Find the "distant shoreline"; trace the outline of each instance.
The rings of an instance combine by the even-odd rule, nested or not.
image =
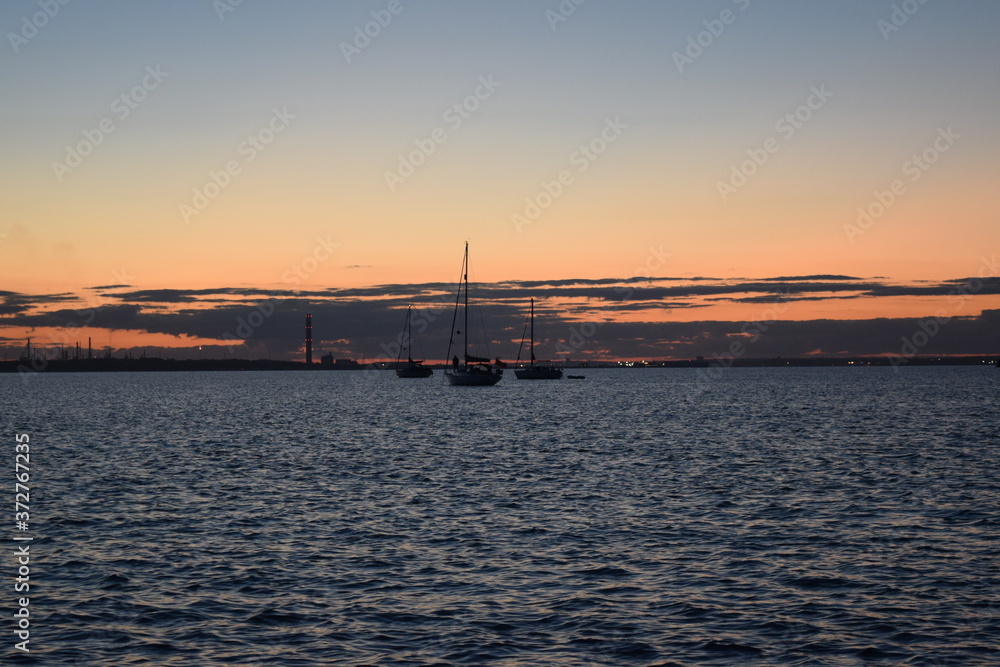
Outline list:
[[[365,364],[353,361],[339,360],[335,365],[276,360],[209,359],[183,360],[147,358],[45,359],[44,358],[0,361],[0,373],[41,372],[71,373],[88,372],[169,372],[192,371],[319,371],[392,370],[394,363]],[[771,367],[930,366],[948,366],[997,365],[1000,359],[996,354],[975,356],[932,356],[904,359],[888,357],[851,357],[839,358],[807,357],[785,358],[727,358],[645,361],[599,361],[570,363],[560,366],[567,369],[620,368],[640,369],[647,368]],[[448,368],[443,364],[427,364],[428,368],[441,369]]]

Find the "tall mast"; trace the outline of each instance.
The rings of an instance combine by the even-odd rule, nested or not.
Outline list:
[[[469,261],[468,254],[468,241],[465,245],[464,270],[465,293],[464,312],[464,355],[463,362],[467,367],[468,347],[468,265]]]
[[[449,337],[449,342],[446,357],[450,359],[454,341],[454,336],[456,332],[457,315],[462,295],[462,285],[465,273],[465,258],[464,256],[462,268],[460,272],[459,287],[456,293],[455,305],[454,309]]]
[[[398,369],[404,347],[409,344],[408,340],[409,336],[409,329],[410,307],[409,305],[404,324],[404,330],[402,338],[400,342],[400,348],[397,354],[396,368]],[[409,350],[408,352],[408,358],[409,356]]]
[[[530,338],[531,344],[529,349],[530,355],[530,366],[534,367],[535,356],[533,351],[534,343],[534,339],[533,332],[534,328],[533,299],[531,297],[530,306]]]

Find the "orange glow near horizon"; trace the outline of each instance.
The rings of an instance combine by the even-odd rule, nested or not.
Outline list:
[[[607,322],[654,323],[797,321],[824,320],[869,320],[881,318],[924,318],[929,317],[966,318],[979,316],[983,310],[1000,309],[1000,295],[973,295],[966,298],[950,297],[925,297],[863,298],[816,302],[806,301],[739,303],[720,301],[698,308],[652,308],[641,310],[587,310],[587,300],[564,300],[564,303],[575,302],[572,316],[557,305],[549,304],[544,309],[562,318],[566,325]],[[205,346],[218,351],[225,347],[224,356],[245,356],[249,349],[233,339],[163,334],[127,329],[113,330],[83,326],[79,327],[7,327],[0,345],[8,356],[15,356],[29,338],[36,349],[46,349],[52,358],[64,347],[72,357],[77,342],[86,355],[87,338],[91,337],[95,356],[103,355],[105,350],[144,349],[152,357],[173,348],[181,349]],[[332,352],[337,356],[365,356],[349,339],[316,339],[315,351]],[[519,319],[507,327],[507,336],[501,344],[519,344],[523,321]],[[554,332],[539,335],[539,341],[557,342],[562,339]],[[185,309],[208,310],[211,304],[184,304]],[[442,319],[430,325],[437,328],[446,327]],[[841,300],[851,304],[849,309],[838,306]],[[386,332],[386,340],[391,340],[396,332]],[[675,358],[665,352],[657,358]],[[451,304],[441,304],[447,311]],[[431,353],[428,360],[436,361]],[[248,313],[254,307],[247,305]]]
[[[920,10],[935,39],[910,26],[886,44],[863,2],[849,10],[815,2],[807,9],[760,4],[694,65],[679,72],[668,55],[711,19],[701,3],[648,3],[628,13],[613,3],[597,3],[555,31],[533,3],[486,3],[474,13],[428,8],[409,13],[356,61],[341,59],[329,36],[365,14],[349,3],[275,4],[242,10],[228,22],[205,21],[204,8],[144,3],[123,14],[101,4],[79,11],[77,28],[55,21],[0,73],[5,90],[15,91],[0,114],[9,135],[0,163],[3,215],[0,221],[0,333],[9,351],[29,335],[57,340],[46,312],[124,305],[107,326],[136,326],[140,316],[199,311],[241,303],[251,308],[273,290],[299,302],[338,300],[337,290],[372,289],[353,300],[376,303],[382,293],[411,294],[394,286],[428,285],[440,303],[450,304],[466,241],[470,243],[470,280],[492,285],[521,281],[622,280],[650,277],[653,285],[754,283],[784,277],[846,276],[883,286],[944,285],[976,276],[996,277],[1000,230],[994,197],[1000,131],[995,70],[997,8],[989,3]],[[830,298],[838,293],[803,293],[777,310],[758,292],[664,297],[648,308],[614,308],[612,301],[567,298],[555,288],[545,308],[565,321],[668,322],[782,320],[965,317],[1000,307],[995,282],[957,305],[939,295]],[[94,336],[117,346],[190,347],[229,323],[206,316],[187,329],[183,317],[148,328],[200,336],[188,338],[121,330]],[[158,62],[167,73],[126,118],[110,109],[118,91],[130,89]],[[126,291],[260,289],[261,295],[214,294],[184,302],[115,299]],[[476,110],[455,124],[446,112],[475,92]],[[193,38],[178,42],[164,29],[183,19]],[[779,122],[802,108],[810,118],[786,133]],[[115,127],[91,147],[88,137],[103,117]],[[284,323],[268,344],[292,346],[291,325]],[[56,168],[79,146],[85,154],[71,170]],[[259,149],[245,151],[247,138],[270,135]],[[511,313],[517,297],[505,293],[498,303]],[[383,334],[353,329],[355,342]],[[14,26],[21,10],[0,7]],[[803,105],[824,90],[819,107]],[[575,291],[594,299],[597,288]]]

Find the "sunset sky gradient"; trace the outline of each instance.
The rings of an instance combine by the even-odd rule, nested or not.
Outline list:
[[[1000,142],[1000,4],[991,1],[683,2],[384,0],[369,2],[71,2],[15,0],[0,5],[3,149],[0,154],[0,346],[15,357],[29,334],[42,347],[94,337],[96,347],[156,347],[160,353],[188,356],[198,344],[234,356],[300,356],[302,314],[316,312],[319,346],[340,356],[375,357],[398,333],[406,303],[449,304],[467,239],[501,356],[514,356],[528,296],[539,298],[549,356],[584,322],[602,322],[573,356],[685,358],[722,349],[744,322],[767,319],[767,305],[784,304],[775,318],[795,325],[751,354],[893,354],[923,317],[958,318],[981,333],[938,337],[923,353],[997,353],[1000,340],[988,333],[1000,310],[997,262],[1000,228],[996,196]],[[276,313],[234,350],[225,337],[266,300]],[[447,339],[447,325],[427,323],[429,345]]]

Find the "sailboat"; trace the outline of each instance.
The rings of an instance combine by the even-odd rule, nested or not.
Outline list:
[[[399,352],[397,358],[395,371],[397,376],[401,378],[425,378],[433,375],[433,370],[422,365],[422,361],[413,361],[412,355],[411,312],[411,306],[408,306],[404,326],[402,339]],[[405,366],[401,366],[401,358],[404,348],[407,352],[407,361]]]
[[[461,386],[491,386],[496,384],[502,379],[503,371],[502,366],[498,363],[495,369],[491,364],[490,359],[472,356],[468,351],[468,321],[469,317],[468,302],[468,267],[469,263],[468,242],[466,242],[461,276],[454,310],[448,349],[446,357],[452,359],[452,367],[443,372],[450,385]],[[452,358],[452,349],[459,346],[453,341],[457,334],[463,335],[462,352],[464,361],[460,362],[457,352]],[[463,326],[462,331],[456,331],[455,327],[459,306],[462,301],[464,289]]]
[[[534,299],[532,298],[530,304],[530,340],[529,355],[530,361],[527,368],[514,370],[517,379],[560,379],[563,373],[561,369],[551,365],[537,365],[534,353]],[[520,351],[518,357],[520,360]]]

